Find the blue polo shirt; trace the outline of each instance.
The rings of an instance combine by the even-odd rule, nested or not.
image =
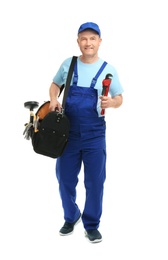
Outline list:
[[[92,80],[95,76],[100,68],[104,61],[100,58],[95,62],[90,64],[82,62],[78,56],[77,60],[78,78],[78,84],[76,85],[83,87],[90,87]],[[123,89],[121,84],[116,70],[112,65],[108,64],[107,64],[102,72],[99,77],[96,83],[95,88],[98,92],[98,96],[100,96],[102,92],[102,82],[109,73],[113,75],[111,83],[109,90],[109,95],[113,97],[123,93]],[[64,83],[65,84],[72,57],[71,57],[64,60],[56,74],[53,79],[53,82],[61,87]],[[98,99],[97,110],[100,117],[100,99]],[[72,83],[73,76],[72,74],[71,85]]]

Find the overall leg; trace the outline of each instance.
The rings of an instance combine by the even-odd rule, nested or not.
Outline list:
[[[100,221],[100,218],[102,214],[102,207],[103,197],[104,183],[106,176],[106,152],[105,148],[101,148],[95,149],[91,149],[83,151],[84,173],[84,181],[86,192],[86,198],[84,210],[82,216],[83,224],[85,229],[87,230],[94,229],[98,229]]]
[[[72,223],[73,222],[79,217],[80,213],[80,211],[76,203],[76,188],[78,181],[78,175],[80,171],[81,167],[81,154],[78,148],[72,147],[70,143],[69,143],[61,157],[57,159],[56,166],[56,175],[59,185],[59,190],[63,208],[64,212],[64,217],[65,221]]]

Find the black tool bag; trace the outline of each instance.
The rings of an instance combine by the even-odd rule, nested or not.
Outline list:
[[[60,157],[63,153],[68,142],[69,132],[70,128],[70,124],[68,119],[64,112],[65,104],[71,79],[73,68],[77,58],[76,56],[73,56],[68,75],[65,87],[62,105],[62,112],[56,111],[50,111],[49,109],[50,101],[45,102],[38,110],[34,116],[33,109],[38,106],[38,102],[32,101],[25,102],[25,107],[30,109],[30,123],[25,125],[26,126],[23,134],[24,134],[26,139],[31,139],[33,148],[36,153],[47,156],[52,158],[56,158]],[[61,91],[64,87],[63,85]]]
[[[40,114],[40,110],[44,108],[42,106],[37,113],[37,124],[35,121],[34,127],[32,127],[31,131],[31,135],[32,145],[35,152],[40,154],[54,158],[57,158],[61,156],[66,146],[68,141],[69,133],[70,126],[69,121],[66,115],[57,111],[51,111],[46,114],[43,119],[39,119],[38,114]],[[47,106],[47,103],[43,104]]]

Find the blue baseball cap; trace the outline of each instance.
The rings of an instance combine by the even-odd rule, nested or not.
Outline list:
[[[79,27],[78,34],[83,31],[89,29],[94,30],[100,37],[101,35],[101,33],[99,27],[96,23],[90,22],[88,22],[83,24]]]

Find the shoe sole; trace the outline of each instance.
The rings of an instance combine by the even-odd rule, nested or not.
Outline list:
[[[85,236],[88,240],[90,243],[98,243],[102,241],[102,238],[93,240],[90,240],[86,231],[85,232]]]
[[[74,229],[73,230],[73,231],[66,234],[59,232],[60,235],[63,236],[71,235],[74,231]],[[80,222],[81,222],[81,216],[75,224],[74,227],[75,228],[76,225]]]

